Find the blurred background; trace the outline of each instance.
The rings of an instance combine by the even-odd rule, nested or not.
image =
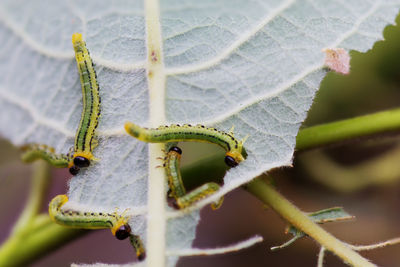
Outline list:
[[[349,213],[357,217],[354,221],[329,223],[323,227],[340,239],[353,244],[370,244],[400,236],[400,138],[397,132],[371,138],[353,141],[331,147],[296,153],[293,168],[285,168],[272,172],[276,186],[281,193],[303,211],[314,211],[341,205]],[[270,247],[282,244],[292,237],[284,233],[286,224],[278,215],[241,188],[227,194],[221,208],[215,211],[206,206],[201,212],[201,221],[197,228],[197,235],[193,247],[210,248],[232,244],[258,234],[265,238],[262,243],[238,252],[221,255],[202,257],[187,257],[180,259],[178,266],[247,266],[316,266],[319,245],[307,237],[297,241],[289,247],[275,252],[270,252]],[[352,51],[351,74],[347,76],[329,73],[323,81],[307,119],[304,123],[304,127],[400,107],[400,26],[387,26],[384,31],[385,40],[379,42],[368,52],[364,54]],[[35,262],[30,266],[68,266],[72,263],[126,263],[135,259],[129,242],[119,242],[110,234],[109,230],[97,230],[69,243]],[[0,140],[0,230],[0,242],[4,241],[23,207],[26,200],[31,178],[31,166],[22,164],[19,159],[19,151],[5,140]],[[400,266],[400,245],[361,253],[379,266]],[[67,170],[52,169],[53,181],[47,197],[47,204],[53,196],[67,192],[70,175]],[[199,153],[191,153],[190,150],[197,151],[203,146],[185,146],[184,162],[189,163],[198,157]],[[334,256],[328,253],[325,266],[347,266]],[[48,210],[45,204],[42,211]]]

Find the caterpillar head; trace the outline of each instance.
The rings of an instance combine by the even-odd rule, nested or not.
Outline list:
[[[120,218],[117,222],[112,228],[111,230],[113,235],[118,239],[121,240],[123,240],[127,238],[131,235],[131,228],[127,222],[128,221],[124,218]]]
[[[227,165],[231,167],[235,167],[242,161],[244,161],[247,156],[247,153],[244,147],[243,146],[244,141],[248,138],[247,137],[239,143],[238,149],[229,151],[225,154],[225,158],[224,160]]]
[[[237,151],[229,151],[225,154],[225,158],[224,160],[227,165],[231,167],[236,167],[240,162],[244,160],[244,158],[241,153],[240,153]]]
[[[73,158],[69,164],[69,171],[72,175],[76,175],[80,170],[80,168],[82,168],[90,166],[91,160],[95,160],[95,159],[92,153],[88,152],[77,152],[73,154],[72,158]]]
[[[115,237],[120,240],[123,240],[129,237],[131,233],[131,229],[129,225],[127,224],[122,224],[115,232]]]

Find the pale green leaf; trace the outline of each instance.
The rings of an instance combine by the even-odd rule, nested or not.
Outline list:
[[[309,213],[308,216],[315,222],[319,224],[330,222],[335,222],[349,220],[354,219],[354,216],[349,214],[341,207],[335,207],[313,212]],[[272,252],[273,251],[285,248],[292,244],[298,239],[307,235],[304,232],[291,225],[287,228],[286,232],[291,234],[294,236],[290,240],[279,246],[271,247]]]
[[[308,215],[313,221],[319,224],[323,224],[328,222],[332,222],[347,221],[355,218],[353,216],[349,214],[341,207],[332,207],[334,208],[330,208],[310,213]],[[294,236],[299,236],[301,237],[305,235],[305,233],[299,230],[295,227],[293,226],[289,226],[287,232],[293,235]]]

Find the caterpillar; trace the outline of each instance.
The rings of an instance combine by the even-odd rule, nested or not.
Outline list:
[[[225,162],[228,166],[233,167],[237,166],[240,162],[244,160],[247,154],[243,146],[245,140],[239,141],[234,137],[232,133],[226,133],[213,128],[207,127],[200,125],[193,126],[189,124],[180,125],[176,124],[151,129],[147,128],[143,128],[131,122],[127,122],[125,125],[125,131],[132,136],[142,141],[152,143],[163,143],[185,141],[192,141],[213,143],[219,145],[227,151],[225,155]]]
[[[198,201],[219,190],[220,186],[214,182],[210,182],[203,185],[187,193],[183,183],[179,167],[182,151],[179,147],[173,146],[169,150],[164,160],[164,164],[163,165],[166,171],[166,175],[168,179],[168,182],[170,190],[169,196],[174,199],[173,206],[178,209],[182,209],[187,207]],[[218,202],[210,204],[212,208],[215,209],[219,208],[222,204],[223,200],[223,196]]]
[[[95,229],[101,229],[110,228],[113,235],[119,240],[123,240],[129,237],[131,244],[135,248],[138,259],[142,261],[145,257],[145,252],[143,244],[139,236],[132,234],[131,229],[128,223],[128,219],[122,215],[117,214],[116,212],[112,213],[94,212],[81,212],[69,209],[65,210],[61,209],[63,205],[68,202],[68,197],[65,195],[58,195],[52,199],[49,205],[49,213],[50,217],[55,223],[72,228]]]
[[[89,53],[80,33],[74,33],[72,36],[72,41],[75,53],[76,61],[80,77],[83,99],[83,109],[79,126],[76,133],[74,147],[73,159],[69,164],[70,172],[77,168],[86,167],[90,166],[90,161],[95,159],[92,153],[93,149],[96,145],[97,141],[95,138],[95,131],[97,127],[100,114],[100,106],[101,100],[99,94],[99,86],[97,82],[97,76]]]
[[[68,165],[71,160],[71,155],[67,154],[56,154],[54,148],[46,145],[40,144],[28,144],[21,147],[21,150],[24,152],[21,157],[22,161],[26,163],[30,163],[38,159],[42,159],[46,161],[52,165],[59,168],[63,168],[68,167]]]
[[[100,106],[101,100],[99,94],[99,87],[97,81],[97,76],[91,58],[80,33],[76,33],[72,35],[72,40],[82,89],[83,101],[83,109],[78,129],[76,133],[74,145],[72,153],[65,154],[55,154],[54,149],[45,145],[29,144],[21,148],[26,152],[22,156],[23,162],[31,162],[40,158],[45,160],[56,167],[68,167],[71,174],[76,175],[82,167],[88,167],[91,160],[95,160],[92,152],[97,143],[95,137],[95,131],[98,125],[98,121],[100,114]]]

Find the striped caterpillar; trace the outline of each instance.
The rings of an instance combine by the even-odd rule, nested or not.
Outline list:
[[[92,153],[94,147],[96,146],[97,142],[94,138],[96,129],[98,125],[98,121],[100,114],[100,106],[101,100],[99,94],[99,87],[97,81],[97,76],[89,53],[80,33],[76,33],[72,35],[72,41],[75,53],[76,61],[80,77],[83,99],[83,109],[80,122],[76,134],[74,148],[73,159],[69,164],[70,172],[74,175],[75,170],[83,167],[87,167],[90,165],[90,161],[95,159]]]
[[[21,148],[25,152],[22,156],[23,162],[31,162],[37,159],[43,159],[57,167],[68,167],[71,174],[76,175],[82,167],[88,167],[91,160],[95,160],[92,152],[97,143],[95,136],[95,131],[98,125],[98,121],[100,114],[100,106],[101,100],[99,94],[99,87],[97,81],[97,76],[91,58],[80,33],[76,33],[72,35],[72,40],[82,89],[83,101],[83,108],[79,125],[76,133],[74,146],[72,153],[65,154],[55,154],[54,149],[45,145],[28,144]]]
[[[34,161],[38,159],[42,159],[46,161],[50,164],[54,166],[59,168],[63,168],[67,167],[72,158],[71,154],[56,154],[54,148],[41,144],[28,144],[21,147],[21,150],[24,152],[21,158],[23,162],[29,163]]]
[[[69,201],[67,195],[58,195],[52,199],[49,205],[49,213],[50,217],[55,223],[72,228],[93,229],[101,229],[110,228],[113,235],[119,240],[123,240],[129,237],[131,244],[135,248],[138,259],[142,261],[145,257],[145,252],[143,244],[139,236],[132,234],[131,229],[128,223],[128,219],[122,215],[117,214],[116,212],[112,213],[94,212],[80,212],[69,209],[63,210],[62,208],[65,203]]]
[[[174,198],[173,206],[178,209],[185,208],[202,199],[214,193],[219,190],[220,186],[213,182],[206,183],[199,187],[187,193],[182,180],[181,173],[179,168],[182,151],[179,147],[173,146],[169,150],[164,160],[163,168],[165,168],[169,186],[170,190],[169,196]],[[221,206],[223,201],[223,196],[216,203],[212,203],[211,206],[214,210]]]
[[[243,146],[245,140],[239,141],[234,137],[232,133],[226,133],[213,128],[207,127],[200,125],[193,126],[189,124],[180,125],[176,124],[168,126],[162,126],[154,129],[144,128],[128,121],[125,125],[125,131],[132,136],[142,141],[152,143],[163,143],[185,141],[207,142],[217,144],[226,150],[225,158],[225,162],[228,166],[233,167],[237,166],[240,162],[244,160],[247,154]]]

